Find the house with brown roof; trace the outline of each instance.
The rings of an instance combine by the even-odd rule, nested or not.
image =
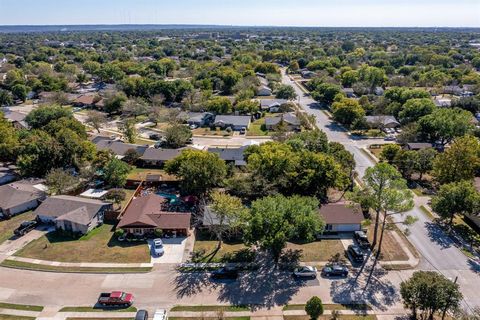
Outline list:
[[[105,211],[112,210],[112,204],[98,200],[64,195],[48,197],[34,212],[39,220],[45,223],[51,223],[55,224],[56,228],[77,233],[85,234],[96,227],[103,223]]]
[[[36,208],[46,196],[45,187],[42,180],[34,179],[29,180],[23,180],[0,186],[0,217],[10,217],[21,213]]]
[[[166,199],[156,194],[149,194],[149,195],[133,199],[123,214],[117,227],[122,229],[129,233],[137,235],[146,235],[153,234],[155,230],[162,230],[164,234],[166,233],[178,236],[185,236],[189,235],[191,215],[190,213],[170,212],[165,211],[164,206]]]
[[[325,222],[325,233],[351,233],[362,230],[361,224],[364,219],[364,217],[360,208],[356,206],[351,207],[344,203],[331,203],[324,205],[320,209],[318,214],[322,217]]]
[[[95,95],[89,94],[91,95],[81,95],[74,99],[72,103],[76,106],[81,107],[91,107],[95,105],[95,103],[101,100],[101,98]]]

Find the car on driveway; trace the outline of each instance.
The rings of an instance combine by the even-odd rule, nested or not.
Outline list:
[[[25,221],[21,223],[19,227],[14,230],[14,232],[15,236],[19,237],[22,236],[31,231],[38,225],[38,222],[35,220],[31,220],[33,221]]]
[[[316,278],[317,274],[317,268],[312,266],[301,266],[303,267],[296,268],[293,273],[293,275],[297,278]]]
[[[347,254],[353,263],[357,264],[361,264],[364,262],[365,256],[364,258],[364,253],[361,248],[357,245],[349,245],[347,250]]]
[[[355,231],[354,236],[354,238],[359,246],[363,249],[368,249],[370,248],[370,244],[368,240],[368,238],[365,232],[363,231]]]
[[[234,267],[222,267],[218,269],[213,271],[212,270],[211,277],[214,279],[235,279],[237,278],[239,273],[238,268]]]
[[[162,256],[164,253],[164,249],[162,240],[159,238],[153,240],[152,247],[153,253],[157,256]]]
[[[348,269],[345,265],[341,264],[332,264],[324,267],[321,272],[322,276],[329,277],[335,276],[336,277],[347,277],[349,272]]]

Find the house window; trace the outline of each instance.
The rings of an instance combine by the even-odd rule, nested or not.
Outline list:
[[[134,228],[136,229],[133,229],[133,233],[136,234],[143,234],[143,229],[138,228]]]
[[[333,226],[331,224],[327,224],[325,227],[325,231],[332,231],[333,230]]]

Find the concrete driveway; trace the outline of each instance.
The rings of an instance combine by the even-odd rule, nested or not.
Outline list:
[[[165,253],[159,257],[154,254],[152,248],[153,240],[148,240],[148,243],[152,257],[151,258],[151,263],[164,264],[177,264],[182,263],[185,247],[188,238],[182,237],[178,238],[162,238]]]
[[[30,242],[35,240],[41,237],[55,228],[51,227],[47,227],[41,226],[34,230],[33,230],[21,237],[14,237],[4,242],[0,245],[0,254],[7,256],[11,256],[17,251],[21,249]]]

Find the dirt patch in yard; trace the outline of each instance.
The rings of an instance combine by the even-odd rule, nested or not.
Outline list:
[[[79,239],[73,239],[55,232],[50,233],[28,244],[22,249],[15,254],[17,256],[50,261],[69,262],[77,263],[81,262],[100,263],[139,263],[150,262],[150,255],[147,243],[135,243],[119,242],[114,235],[113,229],[113,225],[104,224]]]
[[[306,262],[322,262],[327,261],[333,256],[337,254],[343,255],[345,250],[340,240],[334,239],[326,239],[324,240],[311,242],[309,243],[287,243],[287,250],[301,250],[301,261]]]

